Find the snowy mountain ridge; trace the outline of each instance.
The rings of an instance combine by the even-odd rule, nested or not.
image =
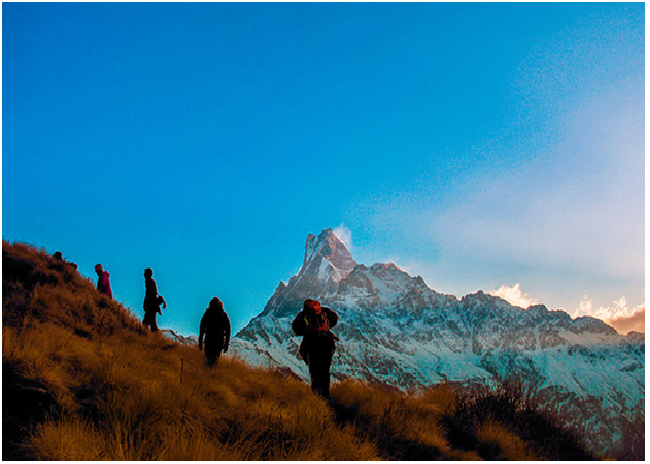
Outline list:
[[[301,378],[308,379],[307,366],[297,356],[300,339],[291,332],[291,323],[306,298],[314,298],[338,311],[340,322],[334,330],[341,339],[331,368],[335,379],[356,378],[393,385],[404,389],[417,388],[445,381],[490,383],[510,379],[521,379],[552,407],[559,407],[571,423],[585,424],[588,440],[597,451],[610,450],[623,445],[626,430],[644,419],[645,377],[645,340],[643,334],[620,335],[603,321],[589,317],[573,319],[564,311],[549,311],[543,304],[521,309],[498,297],[479,291],[459,299],[431,290],[421,277],[413,277],[393,264],[358,265],[345,246],[329,228],[317,236],[308,235],[302,268],[287,284],[281,283],[261,313],[234,337],[231,346],[236,354],[254,365],[288,368]]]
[[[160,332],[167,338],[183,345],[190,346],[198,346],[198,336],[194,335],[187,336],[187,337],[180,334],[170,329],[164,329]]]

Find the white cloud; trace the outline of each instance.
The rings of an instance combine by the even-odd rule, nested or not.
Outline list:
[[[572,317],[590,316],[600,319],[613,326],[621,333],[625,333],[630,330],[645,331],[645,305],[640,305],[628,308],[627,299],[624,295],[619,299],[612,302],[611,306],[601,306],[597,308],[593,308],[593,300],[589,299],[588,295],[585,295],[579,305],[579,308],[573,311]]]
[[[489,292],[490,295],[497,296],[507,301],[514,306],[525,308],[534,305],[539,304],[539,301],[530,297],[529,293],[522,293],[520,283],[516,283],[513,287],[509,287],[503,284],[498,290],[493,290]]]
[[[353,247],[352,242],[352,234],[351,230],[342,224],[333,230],[334,234],[344,243],[349,250]]]
[[[593,299],[589,299],[586,293],[583,298],[579,304],[579,308],[573,312],[573,317],[577,317],[585,315],[593,315]]]

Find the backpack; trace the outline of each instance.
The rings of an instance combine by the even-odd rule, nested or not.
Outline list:
[[[330,325],[335,325],[338,320],[338,316],[327,307],[327,311],[323,309],[320,314],[302,312],[297,316],[292,325],[294,332],[300,336],[304,336],[299,348],[298,356],[308,363],[308,347],[314,343],[321,346],[327,346],[333,354],[336,350],[336,346],[335,342],[339,340],[330,330]],[[331,324],[330,319],[333,314],[333,320]]]
[[[329,319],[325,311],[321,311],[319,314],[309,313],[304,313],[303,319],[308,333],[324,331],[329,331],[330,327]]]

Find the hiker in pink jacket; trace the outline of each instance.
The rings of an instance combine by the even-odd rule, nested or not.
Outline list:
[[[97,289],[100,293],[107,295],[108,297],[112,299],[112,293],[110,285],[109,274],[108,272],[103,270],[102,264],[98,264],[95,266],[95,270],[98,276]]]

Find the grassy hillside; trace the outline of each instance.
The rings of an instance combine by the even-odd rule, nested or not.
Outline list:
[[[535,410],[534,400],[505,385],[500,391],[472,391],[448,384],[408,395],[398,390],[348,381],[333,385],[331,404],[312,394],[307,384],[278,372],[251,368],[235,358],[223,357],[216,368],[206,368],[202,351],[170,342],[158,333],[150,334],[126,308],[98,293],[91,281],[80,276],[74,268],[31,246],[3,243],[3,459],[66,460],[314,460],[440,459],[467,460],[489,459],[518,460],[538,459],[567,460],[593,459],[571,432],[560,428],[557,420]]]

